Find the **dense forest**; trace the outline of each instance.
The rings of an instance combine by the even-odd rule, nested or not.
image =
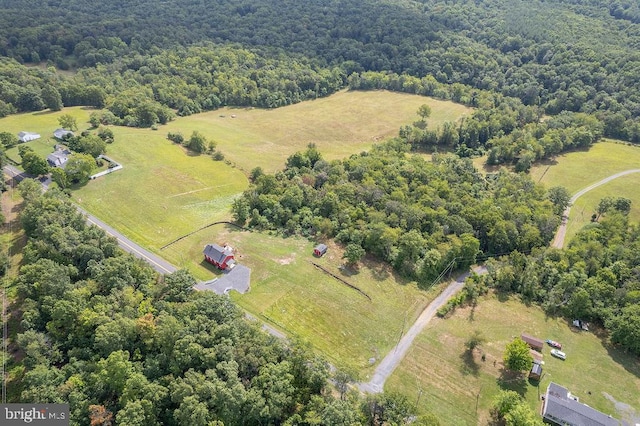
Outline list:
[[[155,111],[163,105],[187,114],[224,105],[275,107],[330,93],[345,85],[347,76],[371,71],[388,72],[421,78],[430,76],[440,83],[462,85],[520,99],[524,105],[536,106],[549,115],[567,111],[594,114],[602,123],[605,136],[640,142],[640,71],[638,9],[636,2],[603,0],[581,1],[438,1],[434,0],[385,2],[344,0],[307,3],[265,0],[247,3],[217,1],[204,8],[200,2],[180,1],[158,3],[149,1],[130,2],[112,1],[91,5],[75,0],[50,2],[0,1],[0,53],[19,62],[3,61],[0,113],[35,110],[46,107],[43,95],[58,91],[67,105],[101,105],[105,100],[117,116],[127,125],[147,125],[145,120],[134,121],[128,113],[142,104]],[[29,64],[43,63],[62,69],[85,70],[71,80],[50,73],[19,67],[18,62]],[[237,57],[212,61],[212,55],[231,46],[238,47]]]
[[[198,426],[223,425],[318,425],[401,424],[413,416],[415,407],[400,395],[377,395],[365,399],[346,390],[348,374],[335,373],[335,382],[342,391],[340,397],[332,396],[327,381],[332,375],[326,362],[314,355],[302,344],[282,341],[263,332],[257,323],[246,320],[241,311],[226,297],[192,290],[196,279],[183,270],[159,278],[146,263],[118,250],[116,241],[94,226],[90,226],[62,192],[53,189],[42,195],[39,182],[28,179],[18,186],[26,204],[20,218],[28,238],[23,264],[15,281],[21,310],[15,311],[22,329],[16,338],[24,368],[23,376],[10,383],[10,389],[21,388],[20,402],[69,402],[72,425],[179,425]],[[439,424],[435,418],[426,416],[413,424]]]
[[[238,222],[256,229],[275,229],[283,233],[335,238],[353,252],[366,251],[391,264],[404,276],[429,285],[446,268],[460,268],[474,264],[478,254],[496,256],[516,250],[527,252],[547,244],[553,236],[566,200],[551,197],[525,174],[514,174],[504,171],[485,177],[474,168],[470,160],[450,155],[435,155],[431,163],[418,156],[406,156],[408,146],[400,138],[375,147],[369,152],[330,162],[325,161],[313,146],[288,158],[286,168],[275,175],[264,175],[258,168],[251,173],[255,184],[234,202],[233,213]]]

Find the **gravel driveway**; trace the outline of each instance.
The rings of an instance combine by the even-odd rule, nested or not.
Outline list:
[[[250,279],[251,269],[243,265],[237,265],[229,271],[225,271],[222,276],[213,280],[199,283],[193,287],[197,290],[205,290],[212,291],[218,294],[226,294],[231,290],[235,290],[242,294],[246,293],[250,287]]]

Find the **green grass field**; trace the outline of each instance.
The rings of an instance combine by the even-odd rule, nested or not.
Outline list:
[[[538,411],[540,407],[539,392],[544,393],[551,380],[566,387],[584,403],[606,413],[620,417],[605,392],[616,400],[640,408],[640,363],[637,359],[607,345],[593,332],[580,332],[569,326],[565,320],[547,317],[539,307],[525,305],[514,299],[502,302],[493,297],[481,298],[475,309],[469,307],[457,310],[450,318],[433,320],[416,340],[408,355],[387,382],[385,389],[406,394],[411,401],[419,401],[419,409],[435,413],[441,419],[448,419],[446,424],[465,425],[487,424],[494,398],[502,386],[516,390],[523,394],[531,407]],[[501,373],[503,352],[507,343],[524,331],[545,340],[552,339],[561,342],[567,355],[566,362],[550,356],[548,345],[544,349],[544,374],[538,389],[536,382],[514,381],[503,383]],[[471,356],[467,355],[465,341],[478,329],[486,340]],[[481,358],[483,353],[486,358],[484,362]]]
[[[555,161],[532,168],[531,175],[535,181],[543,183],[546,187],[563,186],[572,194],[606,177],[625,170],[640,168],[640,147],[611,141],[604,141],[594,145],[587,151],[570,152],[558,157]],[[632,209],[630,213],[630,220],[636,223],[640,222],[640,173],[621,177],[591,191],[579,198],[572,208],[568,224],[565,244],[585,225],[589,223],[597,205],[602,198],[607,196],[624,197],[632,200]]]
[[[226,243],[235,248],[239,262],[251,268],[251,289],[245,296],[232,291],[232,298],[242,307],[260,319],[277,327],[291,337],[296,336],[311,343],[316,349],[326,355],[334,365],[354,367],[367,375],[369,358],[380,359],[395,345],[400,334],[409,327],[429,301],[437,294],[437,289],[427,292],[418,289],[415,283],[405,283],[385,267],[373,262],[366,262],[356,271],[338,269],[342,262],[340,248],[328,242],[330,249],[323,258],[317,259],[312,254],[314,243],[300,238],[282,238],[261,233],[242,231],[226,225],[216,225],[170,246],[162,251],[174,256],[182,256],[186,259],[197,259],[198,264],[189,264],[191,269],[205,271],[206,279],[220,273],[202,260],[201,249],[208,242]],[[316,262],[369,295],[372,300],[315,267],[311,262]]]
[[[331,96],[272,110],[227,108],[178,119],[161,128],[160,132],[181,131],[187,138],[193,130],[198,130],[217,142],[218,147],[230,161],[247,171],[259,166],[268,172],[274,172],[283,168],[287,157],[293,153],[303,149],[310,143],[314,143],[326,159],[341,159],[368,149],[375,143],[397,135],[400,127],[418,120],[417,110],[423,104],[428,104],[433,110],[428,122],[429,127],[437,127],[446,121],[455,121],[473,110],[462,105],[420,96],[382,91],[342,91]]]

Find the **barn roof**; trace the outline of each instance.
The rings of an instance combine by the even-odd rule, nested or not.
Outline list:
[[[221,263],[225,260],[225,258],[233,254],[232,248],[228,246],[222,247],[216,244],[207,244],[203,250],[203,254],[211,259],[216,262]]]

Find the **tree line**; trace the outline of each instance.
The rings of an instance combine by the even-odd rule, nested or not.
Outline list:
[[[0,114],[68,105],[103,105],[110,95],[112,111],[123,124],[143,126],[172,119],[167,107],[183,116],[223,105],[276,107],[328,94],[344,86],[348,77],[369,72],[385,72],[452,85],[462,85],[519,99],[524,105],[538,107],[542,113],[555,115],[565,111],[593,114],[604,124],[603,135],[639,143],[640,139],[640,102],[638,98],[640,59],[635,48],[640,38],[640,29],[634,17],[639,9],[633,2],[601,0],[575,2],[545,1],[448,2],[428,0],[410,9],[394,3],[373,1],[305,4],[267,0],[239,5],[221,1],[210,7],[186,0],[150,4],[148,0],[125,5],[115,1],[90,9],[76,0],[68,3],[74,14],[71,20],[58,8],[25,6],[22,0],[2,6],[0,32],[6,41],[0,48],[3,58],[0,68]],[[47,63],[50,70],[72,68],[87,74],[70,80],[47,70],[19,67],[19,63]]]

